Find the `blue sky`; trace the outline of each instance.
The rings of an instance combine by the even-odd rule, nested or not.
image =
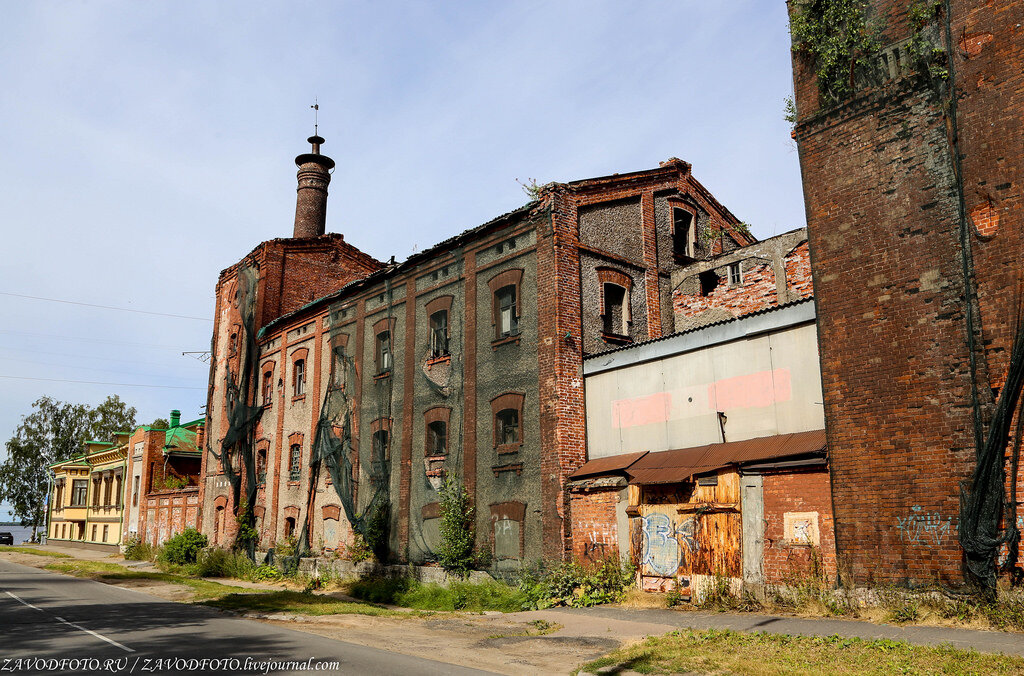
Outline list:
[[[265,239],[290,235],[294,210],[295,156],[308,148],[314,97],[319,101],[324,152],[335,159],[327,227],[379,259],[400,259],[526,202],[517,180],[565,181],[650,168],[672,155],[692,163],[695,176],[761,238],[804,225],[797,153],[781,115],[792,80],[783,0],[588,2],[382,2],[58,2],[5,4],[0,44],[0,216],[4,237],[0,292],[211,318],[216,274]],[[6,440],[39,396],[95,404],[113,392],[138,408],[141,423],[181,408],[185,420],[201,416],[208,366],[180,352],[209,349],[211,322],[121,312],[0,295],[0,376],[53,379],[46,381],[0,377],[0,437]],[[57,382],[65,380],[142,384],[148,387]]]

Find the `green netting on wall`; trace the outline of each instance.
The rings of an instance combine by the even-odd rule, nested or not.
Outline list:
[[[254,443],[254,431],[264,407],[250,405],[252,378],[258,363],[258,351],[255,328],[255,311],[258,271],[250,266],[243,266],[238,270],[236,298],[241,324],[237,341],[238,357],[237,372],[233,371],[229,360],[226,373],[224,409],[228,420],[228,428],[221,443],[219,453],[211,451],[230,483],[235,514],[241,520],[236,546],[245,548],[250,557],[254,557],[255,541],[255,521],[252,507],[256,501],[257,482],[250,480],[245,482],[245,497],[241,495],[244,477],[255,477]]]

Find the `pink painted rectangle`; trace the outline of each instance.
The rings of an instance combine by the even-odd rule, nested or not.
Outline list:
[[[763,408],[779,402],[790,400],[792,395],[790,373],[789,369],[776,369],[717,381],[708,386],[708,396],[709,406],[720,411],[727,411],[731,409],[756,408]]]
[[[643,397],[612,401],[613,428],[625,428],[656,423],[665,423],[669,418],[672,399],[671,394],[667,392],[662,392]]]

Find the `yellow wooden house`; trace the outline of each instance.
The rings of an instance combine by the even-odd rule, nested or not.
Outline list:
[[[49,466],[55,477],[50,499],[49,520],[49,538],[53,543],[117,552],[122,542],[122,528],[124,504],[124,479],[128,448],[128,434],[116,434],[111,442],[85,441],[82,453],[68,460]]]

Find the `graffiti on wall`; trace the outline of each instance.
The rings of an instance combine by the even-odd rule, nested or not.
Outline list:
[[[698,523],[696,517],[690,517],[678,524],[674,523],[668,515],[659,513],[651,513],[641,519],[643,539],[641,565],[647,568],[652,573],[663,576],[674,576],[683,560],[684,546],[689,553],[697,550],[697,533]]]
[[[939,544],[950,535],[952,528],[952,517],[943,518],[939,512],[925,512],[921,506],[913,506],[910,513],[904,517],[897,517],[896,522],[900,540],[917,544]]]
[[[595,523],[583,523],[578,526],[583,540],[583,558],[587,560],[600,560],[612,554],[617,548],[617,527],[594,522]]]

